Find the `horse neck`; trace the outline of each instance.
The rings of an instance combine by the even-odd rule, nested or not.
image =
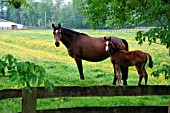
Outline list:
[[[113,56],[117,55],[118,54],[120,50],[114,49],[113,44],[112,42],[112,45],[110,49],[109,50],[109,54]]]
[[[77,38],[77,36],[73,33],[70,32],[72,31],[68,31],[63,29],[62,32],[62,37],[61,41],[67,48],[71,47],[73,43],[74,43]]]

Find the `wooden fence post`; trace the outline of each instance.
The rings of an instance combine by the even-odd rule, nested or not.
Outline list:
[[[32,88],[32,92],[30,92],[24,88],[23,90],[22,88],[22,113],[36,113],[36,108],[37,94],[37,88]]]

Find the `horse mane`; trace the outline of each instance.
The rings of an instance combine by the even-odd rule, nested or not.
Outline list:
[[[70,32],[78,36],[81,35],[89,36],[87,34],[78,32],[67,28],[61,28],[64,29],[66,31]]]
[[[114,44],[114,47],[115,45],[116,50],[120,51],[118,50],[124,50],[122,49],[115,43],[111,41],[112,45],[112,49]]]

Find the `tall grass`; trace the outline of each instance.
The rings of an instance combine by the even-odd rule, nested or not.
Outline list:
[[[92,62],[83,61],[83,65],[85,80],[81,82],[78,71],[77,66],[73,58],[68,55],[67,50],[62,43],[57,49],[54,44],[53,35],[51,30],[25,30],[23,31],[0,31],[0,57],[1,57],[7,54],[11,54],[21,61],[30,61],[38,64],[44,67],[47,73],[46,77],[51,81],[57,86],[83,86],[106,85],[112,85],[113,75],[113,67],[111,63],[109,58],[101,62],[92,63]],[[104,97],[72,98],[66,98],[42,99],[38,100],[37,109],[52,109],[62,107],[92,106],[115,106],[123,105],[127,106],[132,105],[168,105],[168,100],[170,100],[170,96],[148,96],[144,97]],[[170,58],[168,55],[168,51],[165,46],[161,45],[153,44],[150,47],[147,42],[142,45],[138,45],[138,44],[135,40],[135,34],[131,33],[117,33],[109,32],[101,31],[103,32],[98,32],[91,30],[77,30],[77,31],[85,33],[91,36],[97,37],[110,36],[115,36],[126,39],[128,41],[130,50],[141,50],[150,53],[154,62],[154,66],[151,70],[147,65],[146,69],[149,75],[148,85],[170,85],[170,80],[165,80],[163,75],[157,78],[150,75],[152,71],[154,71],[163,64],[170,64]],[[21,111],[21,99],[7,99],[0,102],[0,111],[1,113]],[[16,82],[11,82],[8,77],[4,77],[0,75],[0,89],[19,88],[23,88],[15,83]],[[137,85],[138,79],[137,71],[134,67],[130,67],[129,70],[128,85]],[[144,80],[142,83],[144,84]]]

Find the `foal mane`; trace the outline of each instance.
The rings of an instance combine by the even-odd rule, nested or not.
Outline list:
[[[112,45],[111,47],[113,50],[113,45],[114,45],[116,50],[122,50],[117,44],[111,41],[110,41]]]
[[[64,30],[68,32],[70,32],[78,36],[80,35],[89,36],[87,34],[78,32],[67,28],[61,28]]]

